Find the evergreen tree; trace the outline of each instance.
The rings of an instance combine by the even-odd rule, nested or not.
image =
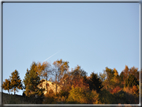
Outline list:
[[[14,96],[16,91],[18,92],[17,88],[18,89],[23,89],[23,88],[20,77],[19,78],[19,74],[17,70],[16,69],[13,73],[12,71],[10,78],[11,82],[10,86],[12,89],[13,92],[14,90]]]
[[[98,75],[93,72],[90,76],[89,83],[90,90],[96,90],[98,93],[102,87],[103,87],[102,82],[98,76]]]
[[[26,88],[25,93],[25,95],[29,97],[33,95],[36,95],[41,96],[43,94],[43,90],[38,88],[37,86],[40,82],[40,77],[39,77],[37,72],[35,70],[36,65],[37,67],[36,63],[33,63],[29,71],[28,69],[27,72],[25,76],[25,79],[23,81],[25,85],[25,90]]]

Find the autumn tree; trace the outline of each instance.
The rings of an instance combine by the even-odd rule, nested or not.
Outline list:
[[[111,69],[107,67],[106,68],[104,71],[106,74],[106,78],[103,83],[105,89],[110,89],[115,88],[113,87],[114,83],[112,80],[114,76],[114,71]]]
[[[67,90],[70,89],[71,85],[72,85],[72,81],[70,77],[70,75],[71,74],[68,73],[64,74],[64,75],[61,79],[61,80],[63,87],[61,87],[65,89],[63,90]]]
[[[54,67],[53,72],[55,76],[56,88],[56,94],[57,92],[57,83],[60,83],[61,85],[61,79],[63,76],[63,75],[67,73],[69,66],[67,61],[62,61],[62,59],[58,60],[53,63]]]
[[[76,68],[75,66],[75,69],[70,72],[72,73],[70,73],[73,77],[74,78],[83,77],[87,75],[87,73],[82,69],[81,68],[78,64]]]
[[[130,68],[129,69],[127,65],[125,65],[125,69],[121,72],[120,76],[124,78],[122,78],[123,80],[124,81],[128,78],[130,74],[134,75],[139,82],[139,73],[138,68],[135,68],[134,66]],[[124,84],[124,82],[122,83]]]
[[[69,91],[70,90],[72,89],[72,85],[74,87],[78,87],[83,88],[87,90],[89,89],[89,83],[87,83],[86,75],[87,73],[82,69],[81,68],[81,67],[77,65],[77,68],[76,66],[74,70],[73,68],[71,72],[69,72],[68,77],[68,79],[66,83],[68,87]]]
[[[48,72],[49,70],[48,69],[50,68],[50,64],[46,62],[40,63],[41,62],[37,63],[35,67],[34,68],[34,69],[37,73],[40,78],[40,80],[44,78],[47,80],[48,76]]]
[[[16,69],[13,73],[12,71],[10,78],[11,84],[10,85],[13,92],[14,90],[14,96],[16,91],[18,92],[18,89],[23,89],[23,88],[20,77],[19,78],[19,74],[17,70]]]
[[[78,66],[74,68],[76,69],[72,69],[72,71],[70,73],[70,79],[72,80],[72,84],[76,85],[75,84],[77,85],[78,82],[85,81],[83,79],[86,77],[87,73],[82,69],[81,68],[81,67],[77,65]]]
[[[56,61],[53,63],[55,70],[54,68],[54,72],[56,76],[57,81],[60,82],[60,79],[64,76],[62,75],[66,74],[69,67],[69,66],[67,61],[62,61],[62,59]]]
[[[9,90],[11,89],[11,83],[9,79],[5,79],[5,80],[2,85],[2,87],[3,89],[8,91],[9,94]]]
[[[34,61],[31,66],[30,70],[27,69],[27,72],[23,81],[25,85],[25,90],[26,88],[25,92],[26,96],[31,97],[29,96],[36,95],[41,96],[43,94],[43,90],[38,88],[37,86],[40,82],[40,78],[38,74],[35,69],[37,65]]]
[[[129,76],[131,74],[135,76],[138,82],[139,80],[139,72],[137,67],[136,69],[133,65],[133,67],[131,67],[129,73],[130,71]]]
[[[106,75],[106,77],[104,81],[103,82],[104,88],[108,90],[109,91],[110,91],[118,86],[122,88],[123,82],[122,84],[123,81],[124,73],[121,73],[120,77],[118,74],[118,71],[114,68],[115,69],[111,69],[107,67],[106,68],[104,71]]]
[[[87,89],[81,87],[75,86],[77,87],[72,86],[72,89],[68,92],[70,93],[67,100],[69,102],[67,103],[74,102],[72,103],[86,104],[97,104],[101,103],[99,100],[99,94],[95,91],[93,90],[91,91]]]

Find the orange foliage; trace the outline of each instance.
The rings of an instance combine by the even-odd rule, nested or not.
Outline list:
[[[132,88],[126,87],[125,86],[123,90],[125,90],[123,91],[130,94],[134,93],[132,91]]]
[[[134,85],[132,89],[132,91],[134,94],[138,94],[138,90],[137,86]]]

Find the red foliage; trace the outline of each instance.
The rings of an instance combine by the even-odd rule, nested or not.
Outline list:
[[[113,94],[118,92],[123,88],[121,88],[118,86],[117,85],[114,89],[110,90],[111,91],[109,92]]]

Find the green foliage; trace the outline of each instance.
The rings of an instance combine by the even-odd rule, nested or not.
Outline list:
[[[111,69],[107,67],[106,68],[104,71],[106,74],[106,78],[103,83],[105,89],[109,88],[110,89],[115,88],[113,87],[115,83],[113,80],[114,75],[114,71]]]
[[[16,89],[23,89],[23,88],[20,77],[19,78],[19,74],[17,70],[15,70],[15,71],[11,73],[11,78],[10,76],[11,84],[10,85],[12,90],[14,91],[14,95],[16,91],[19,91]]]
[[[11,84],[10,80],[6,79],[5,78],[5,82],[3,82],[2,87],[4,90],[8,90],[8,93],[11,88],[11,85],[9,84]]]
[[[123,78],[119,76],[117,71],[114,67],[114,69],[107,68],[107,66],[105,71],[104,71],[106,74],[106,78],[103,82],[103,85],[105,89],[113,89],[118,86],[122,88],[122,83],[121,78]]]
[[[84,104],[82,103],[87,103],[87,99],[88,101],[86,94],[86,90],[84,90],[84,89],[79,87],[75,87],[75,89],[72,85],[72,88],[69,93],[69,97],[68,97],[67,101],[71,102],[75,102],[73,101],[81,103]]]
[[[86,90],[85,88],[77,87],[73,87],[72,85],[72,90],[70,90],[69,95],[67,101],[70,102],[75,103],[88,104],[95,103],[93,104],[99,103],[99,98],[98,100],[99,94],[95,91]]]
[[[134,75],[130,74],[128,78],[126,79],[125,83],[125,87],[133,87],[135,84],[135,86],[139,85],[139,83]]]
[[[38,88],[37,85],[39,84],[40,80],[40,78],[35,70],[36,64],[37,63],[33,63],[29,71],[28,69],[24,80],[22,81],[24,82],[26,91],[25,92],[26,96],[30,97],[32,95],[36,95],[41,96],[43,92],[43,90]]]

